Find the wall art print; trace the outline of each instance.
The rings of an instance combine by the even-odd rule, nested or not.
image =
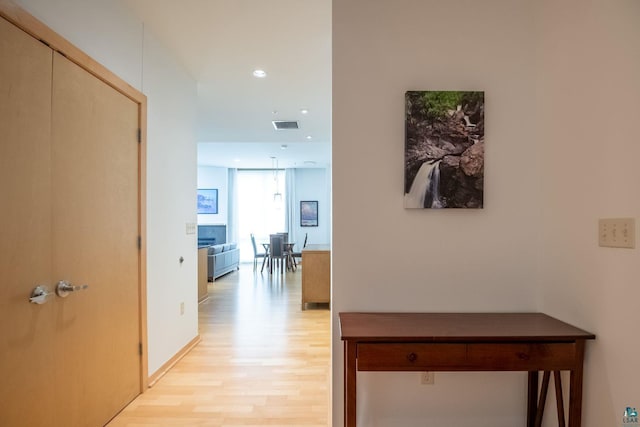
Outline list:
[[[318,201],[300,201],[300,215],[301,227],[318,227]]]
[[[218,189],[197,189],[197,214],[218,214]]]
[[[404,208],[483,208],[484,174],[484,91],[407,91],[405,95],[405,149]]]

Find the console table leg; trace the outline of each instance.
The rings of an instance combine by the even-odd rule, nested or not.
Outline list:
[[[527,427],[535,427],[535,422],[537,410],[538,390],[538,371],[528,371],[528,391],[527,414]]]
[[[565,418],[564,405],[562,385],[561,376],[561,371],[554,371],[554,379],[556,398],[557,405],[558,425],[560,427],[565,427]]]
[[[356,352],[357,344],[349,341],[345,341],[344,346],[344,427],[356,427],[357,419],[356,404],[357,400],[356,393],[356,376],[357,378]]]
[[[569,414],[568,427],[581,427],[582,396],[583,374],[583,364],[585,344],[585,340],[578,340],[576,343],[576,364],[575,369],[571,370],[570,375],[569,409]]]
[[[535,421],[535,427],[541,427],[545,408],[548,389],[549,384],[550,380],[550,371],[544,371],[542,383],[540,391],[540,397],[538,405],[537,410]]]

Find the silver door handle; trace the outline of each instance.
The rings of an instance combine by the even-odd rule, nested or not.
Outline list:
[[[56,287],[56,294],[61,297],[65,297],[69,295],[69,293],[79,291],[88,288],[88,285],[75,285],[77,286],[72,285],[67,281],[59,281]]]
[[[48,288],[43,285],[37,285],[33,290],[30,296],[29,301],[35,304],[44,304],[47,300],[48,296],[53,294],[53,292],[49,292]]]

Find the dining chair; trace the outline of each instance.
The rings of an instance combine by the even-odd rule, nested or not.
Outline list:
[[[283,238],[283,243],[285,244],[289,242],[288,237],[288,232],[279,232],[275,234],[277,234],[282,236]]]
[[[280,269],[280,273],[283,274],[283,263],[285,258],[284,247],[284,240],[282,235],[278,234],[270,234],[270,248],[269,253],[270,269],[270,273],[273,273],[274,265]]]
[[[287,270],[292,269],[290,270],[295,271],[293,258],[292,257],[292,245],[288,244],[290,243],[288,237],[288,232],[279,232],[275,234],[283,236],[283,255],[285,263]]]
[[[259,252],[256,245],[255,238],[254,234],[250,234],[252,246],[253,246],[254,258],[253,266],[253,270],[256,272],[258,259],[261,258],[263,259],[262,263],[261,272],[263,271],[266,260],[267,262],[268,254],[265,252]]]

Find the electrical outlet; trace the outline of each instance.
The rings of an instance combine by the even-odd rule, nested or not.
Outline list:
[[[611,218],[607,219],[599,219],[599,246],[604,247],[631,248],[635,248],[635,218]]]
[[[184,315],[184,310],[185,312],[184,306],[184,302],[181,302],[180,305],[180,315]]]
[[[434,383],[434,372],[421,372],[420,374],[420,378],[421,384],[426,385],[433,385]]]

